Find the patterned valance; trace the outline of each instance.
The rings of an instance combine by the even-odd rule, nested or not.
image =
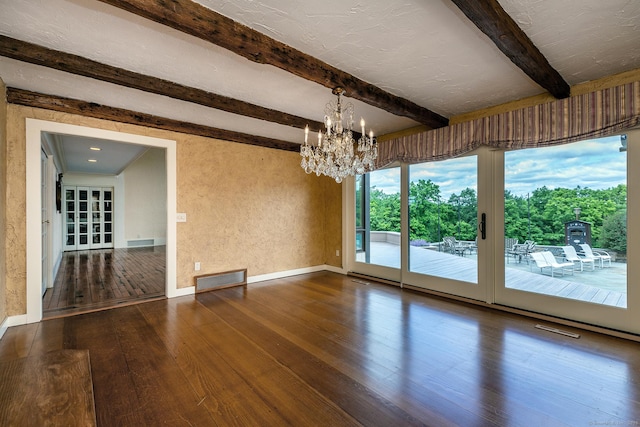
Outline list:
[[[417,163],[440,160],[455,157],[471,151],[483,145],[497,148],[510,149],[530,148],[555,145],[611,135],[640,124],[640,81],[615,87],[499,114],[381,142],[378,146],[377,168],[381,168],[397,161],[408,163]]]

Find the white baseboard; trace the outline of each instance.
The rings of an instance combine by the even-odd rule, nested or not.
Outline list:
[[[297,275],[321,271],[330,271],[342,274],[346,274],[344,270],[340,268],[327,265],[320,265],[318,266],[308,267],[297,269],[265,274],[264,275],[250,276],[246,279],[248,284],[253,283],[269,280],[278,279]]]
[[[167,294],[167,298],[171,298],[185,296],[195,294],[195,286],[190,286],[188,287],[182,288],[178,288],[176,289],[168,295]]]
[[[0,339],[1,339],[8,328],[8,318],[4,318],[6,319],[0,325]]]

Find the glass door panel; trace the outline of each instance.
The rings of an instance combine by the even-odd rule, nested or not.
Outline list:
[[[65,223],[65,234],[66,236],[64,246],[64,250],[75,250],[77,242],[76,235],[76,211],[75,209],[76,191],[75,187],[71,188],[65,187],[64,192],[64,200],[63,204]]]
[[[356,261],[399,269],[401,253],[400,239],[401,223],[400,178],[400,168],[392,168],[372,172],[362,176],[358,176],[356,180],[356,200],[360,200],[356,204]]]
[[[621,137],[611,137],[546,148],[523,150],[505,153],[505,239],[509,241],[505,249],[505,287],[597,304],[626,307],[627,298],[626,229],[627,208],[626,151],[621,151]],[[559,164],[563,167],[549,168],[550,164]]]
[[[407,166],[408,220],[407,271],[403,273],[403,282],[408,285],[483,301],[487,301],[487,290],[490,286],[485,247],[491,236],[479,236],[479,220],[489,212],[491,194],[483,176],[489,174],[492,151],[482,148],[466,156],[442,161]]]
[[[90,219],[89,215],[90,211],[89,198],[89,189],[80,187],[77,188],[78,204],[78,242],[77,249],[80,250],[89,249],[90,245],[89,225]]]
[[[401,167],[394,167],[375,171],[362,175],[356,176],[354,180],[349,180],[349,188],[346,193],[349,200],[347,211],[351,219],[348,226],[347,263],[350,271],[399,282],[401,281],[401,259],[402,255],[401,238]]]
[[[417,273],[477,284],[478,280],[477,256],[478,252],[477,237],[478,222],[477,195],[477,155],[438,162],[433,162],[409,166],[409,271]]]
[[[627,223],[627,217],[634,217],[634,189],[637,173],[626,165],[633,164],[637,144],[628,144],[626,136],[614,136],[551,147],[521,150],[504,153],[504,222],[502,227],[504,242],[503,262],[496,266],[499,280],[496,286],[496,302],[501,304],[611,328],[630,331],[636,329],[638,294],[628,283],[628,278],[633,277],[633,222]]]
[[[112,190],[104,190],[103,194],[104,202],[104,212],[103,220],[104,230],[104,243],[105,247],[113,247],[112,214]]]

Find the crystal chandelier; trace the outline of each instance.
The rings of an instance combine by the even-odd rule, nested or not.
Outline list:
[[[317,145],[308,144],[309,126],[305,126],[305,137],[300,153],[302,158],[301,165],[307,174],[315,172],[317,176],[322,174],[334,178],[339,184],[345,177],[363,174],[374,169],[374,161],[377,156],[377,147],[371,129],[368,138],[365,132],[365,123],[363,118],[360,122],[362,137],[356,142],[353,136],[352,128],[353,124],[353,106],[350,102],[343,107],[340,96],[345,92],[342,88],[335,88],[332,93],[337,96],[337,103],[330,102],[326,105],[324,121],[326,130],[324,134],[319,130]]]

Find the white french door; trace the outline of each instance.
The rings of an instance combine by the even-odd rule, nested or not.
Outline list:
[[[508,152],[480,149],[465,157],[418,165],[406,165],[374,172],[347,182],[345,191],[347,270],[398,282],[403,284],[633,333],[640,333],[640,289],[632,283],[640,274],[640,225],[619,218],[636,218],[640,212],[640,170],[626,165],[640,164],[640,131],[629,131],[624,139],[593,140],[555,147]],[[585,244],[586,230],[580,238],[569,226],[576,221],[576,211],[582,223],[591,223],[588,242],[593,249],[605,251],[615,258],[610,265],[604,259],[581,271],[579,261],[569,267],[563,246]],[[509,247],[517,238],[520,251],[526,242],[532,252],[552,254],[554,270],[539,267],[528,252],[520,253]],[[615,227],[626,227],[625,236]]]
[[[47,179],[48,175],[48,159],[46,153],[41,149],[41,162],[40,166],[41,172],[40,193],[41,197],[40,203],[41,209],[41,243],[42,247],[41,254],[41,264],[42,272],[41,287],[42,295],[44,295],[50,284],[49,281],[49,228],[50,222],[48,208],[49,204],[48,195],[48,183]]]
[[[110,248],[114,247],[113,232],[113,188],[70,186],[64,186],[63,214],[64,220],[64,251]]]

